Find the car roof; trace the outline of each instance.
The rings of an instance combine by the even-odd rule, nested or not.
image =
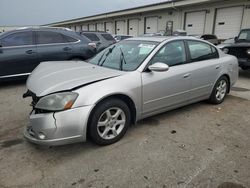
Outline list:
[[[125,39],[125,40],[134,41],[138,40],[141,41],[145,41],[160,42],[160,43],[167,40],[174,39],[181,39],[183,40],[188,39],[197,40],[197,38],[190,36],[155,36],[151,37],[137,37]]]

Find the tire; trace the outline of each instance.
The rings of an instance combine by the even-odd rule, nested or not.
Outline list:
[[[219,78],[216,83],[210,96],[209,101],[210,103],[215,104],[221,104],[224,100],[229,90],[229,81],[227,77],[225,76],[223,76]]]
[[[250,69],[250,67],[245,66],[241,66],[242,71],[243,70],[247,70]]]
[[[120,140],[125,134],[131,121],[130,122],[131,118],[130,111],[126,103],[118,99],[112,98],[114,99],[109,99],[102,102],[96,106],[92,114],[91,113],[91,118],[89,124],[89,129],[88,129],[90,137],[92,141],[99,145],[109,145],[114,143]]]

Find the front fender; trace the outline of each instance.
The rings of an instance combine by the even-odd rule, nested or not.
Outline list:
[[[72,108],[76,108],[84,106],[95,105],[99,103],[102,100],[108,97],[115,95],[125,95],[131,99],[134,102],[135,106],[138,116],[140,116],[142,108],[142,98],[141,73],[135,71],[123,75],[91,84],[80,88],[74,91],[78,93],[79,95]]]

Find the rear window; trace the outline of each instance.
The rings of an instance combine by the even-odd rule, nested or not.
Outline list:
[[[109,34],[101,34],[103,38],[104,38],[109,41],[114,41],[114,38]]]
[[[100,41],[100,40],[96,34],[92,33],[83,33],[81,34],[89,39],[89,40],[94,41]]]
[[[204,35],[200,38],[202,38],[206,40],[212,39],[216,39],[216,36],[212,35]]]

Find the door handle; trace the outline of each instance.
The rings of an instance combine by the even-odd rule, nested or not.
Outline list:
[[[66,47],[62,49],[65,51],[70,51],[72,49],[70,47]]]
[[[218,69],[222,66],[218,65],[217,64],[216,69]]]
[[[36,53],[36,52],[32,50],[28,50],[27,49],[26,54],[30,54],[28,55],[32,54]]]
[[[184,75],[183,74],[183,78],[187,78],[191,76],[191,75],[192,74],[188,73]]]

